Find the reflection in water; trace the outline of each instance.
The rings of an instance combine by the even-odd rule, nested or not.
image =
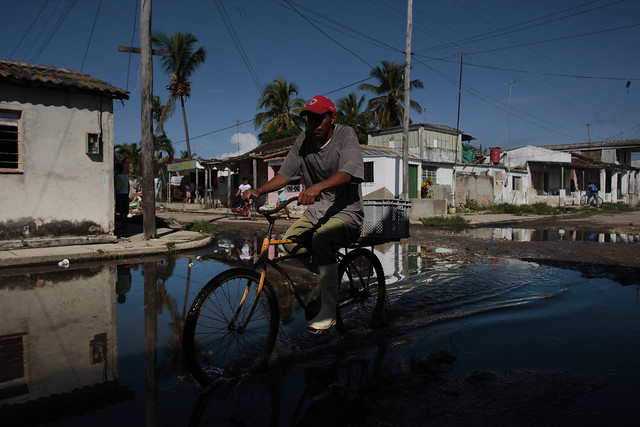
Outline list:
[[[118,379],[118,343],[116,331],[116,295],[113,289],[116,282],[115,268],[111,266],[95,269],[79,269],[15,276],[5,276],[1,278],[0,293],[0,312],[2,316],[0,327],[0,405],[4,413],[13,414],[20,404],[37,400],[41,402],[54,401],[61,405],[86,401],[88,408],[96,405],[90,401],[100,394],[103,404],[120,400],[123,392],[115,386]],[[58,415],[57,411],[40,414],[40,422],[45,423]],[[80,397],[74,391],[82,390]],[[65,404],[65,395],[69,398]]]
[[[634,234],[617,233],[601,232],[589,230],[568,230],[560,229],[556,230],[548,229],[544,229],[540,230],[536,229],[522,228],[504,227],[492,228],[481,227],[477,228],[466,228],[457,233],[485,239],[496,239],[518,241],[586,241],[602,243],[640,243],[640,235]]]
[[[640,316],[637,280],[624,287],[602,275],[586,277],[569,269],[521,261],[494,259],[475,265],[458,265],[455,253],[431,257],[438,248],[400,243],[383,244],[373,249],[383,264],[388,285],[390,324],[385,328],[342,337],[333,333],[317,336],[306,333],[306,319],[286,291],[278,292],[282,319],[277,356],[266,375],[244,378],[205,395],[185,369],[182,361],[181,342],[185,315],[195,296],[212,277],[234,265],[245,265],[236,248],[244,244],[242,238],[212,248],[146,264],[106,265],[82,270],[61,270],[4,277],[0,281],[0,311],[2,315],[0,345],[21,361],[10,370],[4,357],[0,358],[0,419],[9,420],[18,407],[31,417],[43,414],[34,424],[89,425],[108,423],[181,425],[213,415],[216,420],[246,421],[245,425],[293,425],[312,418],[329,422],[336,413],[359,414],[352,407],[373,389],[392,392],[386,385],[399,375],[413,374],[426,356],[442,349],[457,357],[451,372],[459,374],[475,370],[556,370],[588,376],[590,380],[609,379],[588,397],[608,404],[597,410],[612,421],[632,413],[640,379],[640,331],[635,326]],[[298,265],[290,266],[292,277],[309,289],[316,277]],[[115,304],[118,295],[127,295],[123,303]],[[55,397],[55,411],[47,410]],[[250,248],[256,249],[255,240],[249,240]],[[73,411],[68,402],[78,403]]]

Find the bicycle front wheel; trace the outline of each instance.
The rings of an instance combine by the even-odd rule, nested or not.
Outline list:
[[[580,201],[580,206],[585,206],[586,204],[587,197],[588,196],[585,195],[581,196]]]
[[[351,329],[360,328],[376,328],[384,325],[386,315],[385,311],[386,291],[385,277],[381,263],[374,253],[367,249],[359,248],[348,253],[339,264],[339,274],[340,280],[338,309],[336,325],[339,331],[343,333]]]
[[[229,378],[257,371],[265,367],[275,343],[278,330],[279,314],[278,303],[275,293],[269,283],[265,282],[261,294],[257,295],[260,277],[257,272],[243,268],[234,268],[217,275],[206,284],[196,297],[185,320],[183,339],[183,348],[187,364],[194,378],[204,386],[219,378]]]

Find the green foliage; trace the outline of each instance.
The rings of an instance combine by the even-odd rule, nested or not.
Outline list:
[[[257,113],[254,118],[254,127],[257,129],[262,126],[261,131],[273,133],[283,132],[293,128],[301,129],[304,125],[304,119],[298,115],[304,108],[306,104],[304,100],[300,98],[295,98],[298,92],[297,84],[293,83],[288,83],[285,79],[277,78],[270,83],[266,85],[258,102],[258,110],[264,110]]]
[[[198,232],[207,235],[215,235],[220,233],[220,228],[215,225],[207,221],[200,220],[186,226],[186,230]]]
[[[359,90],[371,92],[376,96],[370,99],[367,107],[367,111],[377,118],[374,127],[378,126],[383,129],[399,126],[403,124],[404,110],[407,106],[403,106],[404,94],[404,65],[399,65],[394,61],[382,61],[382,66],[374,67],[369,74],[377,81],[378,85],[368,83],[364,83],[359,86]],[[413,89],[425,87],[420,80],[410,80],[410,88]],[[420,113],[423,109],[418,102],[412,99],[409,107]]]
[[[296,126],[281,132],[270,132],[266,131],[259,134],[258,139],[263,143],[274,141],[287,138],[295,137],[299,135],[302,131],[301,129]]]
[[[437,227],[456,226],[465,225],[469,223],[469,221],[459,215],[455,215],[451,216],[440,216],[426,217],[420,218],[421,223],[425,226]]]

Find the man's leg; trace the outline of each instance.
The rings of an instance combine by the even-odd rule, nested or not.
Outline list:
[[[355,233],[341,219],[332,218],[317,229],[313,235],[312,244],[312,251],[315,263],[317,263],[319,275],[318,286],[320,290],[321,306],[320,312],[308,324],[309,331],[316,333],[322,333],[335,325],[338,299],[339,282],[338,271],[338,265],[336,254],[340,247],[346,246],[356,238]]]

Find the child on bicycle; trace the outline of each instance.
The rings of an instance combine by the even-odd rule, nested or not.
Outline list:
[[[239,185],[236,195],[236,199],[237,199],[242,209],[244,216],[247,218],[250,205],[253,201],[250,199],[244,199],[243,194],[248,190],[252,188],[247,177],[242,177],[242,184]]]
[[[364,215],[360,184],[364,178],[364,165],[361,149],[354,130],[350,127],[336,124],[336,107],[330,99],[318,95],[309,100],[300,115],[306,118],[306,131],[298,136],[277,174],[260,188],[247,190],[242,194],[245,200],[280,189],[290,182],[303,178],[306,188],[299,194],[298,203],[308,206],[304,215],[289,227],[283,238],[293,239],[294,243],[285,245],[285,249],[292,254],[304,254],[312,257],[309,261],[310,267],[318,272],[318,286],[312,291],[311,298],[320,298],[321,307],[319,314],[308,322],[308,331],[321,334],[334,326],[336,321],[339,279],[336,254],[341,247],[347,246],[358,239]]]

